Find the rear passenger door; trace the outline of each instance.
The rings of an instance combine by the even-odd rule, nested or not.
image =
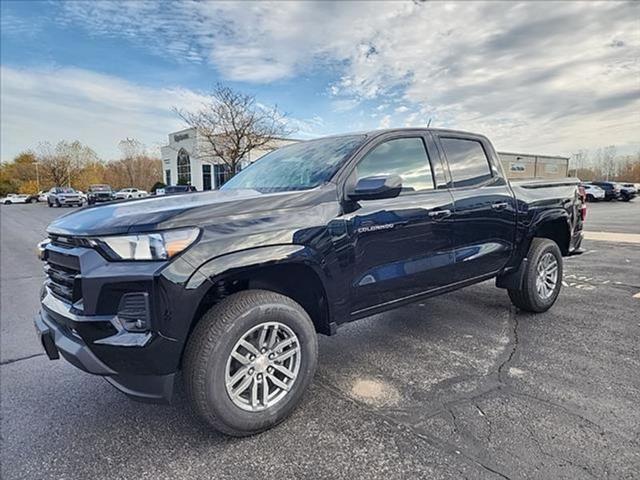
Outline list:
[[[449,175],[449,184],[454,200],[453,231],[453,244],[455,259],[455,281],[460,282],[495,273],[506,265],[514,249],[516,226],[516,202],[512,191],[502,172],[497,155],[490,144],[484,137],[461,134],[444,134],[438,134],[440,148],[448,165]]]

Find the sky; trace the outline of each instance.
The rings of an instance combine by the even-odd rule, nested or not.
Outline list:
[[[467,130],[488,135],[498,150],[566,155],[614,144],[621,154],[640,152],[640,2],[368,2],[263,2],[57,1],[1,1],[0,43],[0,157],[4,162],[44,141],[81,140],[106,159],[119,157],[118,142],[128,136],[142,141],[152,153],[167,142],[167,134],[184,127],[171,108],[197,109],[217,81],[256,96],[258,103],[277,106],[286,113],[297,138],[307,139],[331,134],[391,127],[426,126]]]

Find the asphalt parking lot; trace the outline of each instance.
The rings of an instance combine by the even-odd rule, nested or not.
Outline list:
[[[336,337],[321,337],[319,369],[301,407],[279,427],[253,438],[235,439],[212,432],[192,418],[183,399],[173,406],[144,405],[127,399],[101,379],[81,372],[62,360],[50,362],[41,351],[32,324],[43,274],[34,249],[50,219],[69,211],[38,205],[0,206],[1,234],[1,475],[3,479],[149,478],[153,479],[208,478],[382,478],[386,479],[441,478],[640,478],[640,300],[640,276],[640,244],[585,240],[586,254],[566,259],[564,288],[556,305],[548,313],[537,315],[517,313],[505,293],[488,282],[341,327]],[[586,230],[640,234],[640,199],[629,203],[590,204]]]

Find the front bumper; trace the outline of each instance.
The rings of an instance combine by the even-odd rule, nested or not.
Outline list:
[[[146,261],[134,262],[109,262],[95,249],[85,247],[76,239],[53,235],[51,241],[42,243],[39,247],[41,259],[45,261],[46,280],[41,295],[41,309],[34,322],[46,354],[52,359],[63,357],[78,368],[103,377],[122,392],[138,400],[157,402],[171,402],[175,379],[179,372],[183,349],[201,301],[210,286],[204,283],[198,290],[185,287],[194,269],[181,256],[169,262]]]
[[[72,198],[58,197],[58,202],[62,205],[80,205],[84,202],[82,202],[82,198],[76,197]]]
[[[54,360],[62,357],[76,367],[88,373],[105,377],[108,382],[131,398],[141,401],[156,403],[170,403],[173,395],[176,373],[160,375],[143,375],[117,372],[95,354],[74,328],[83,322],[91,322],[96,320],[74,316],[67,318],[63,324],[56,313],[51,311],[43,304],[43,308],[36,316],[34,320],[35,328],[43,348],[49,359]]]

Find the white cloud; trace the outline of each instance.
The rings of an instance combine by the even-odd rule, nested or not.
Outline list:
[[[118,143],[124,138],[133,137],[145,144],[152,153],[159,154],[159,147],[167,143],[169,133],[186,127],[172,111],[173,107],[196,110],[208,101],[201,93],[178,87],[152,88],[129,82],[121,78],[74,68],[32,70],[1,67],[2,91],[0,110],[0,136],[2,140],[1,161],[9,160],[21,151],[35,147],[42,141],[56,142],[62,139],[79,140],[94,149],[102,158],[111,159],[119,156]],[[325,127],[323,119],[318,115],[304,119],[288,117],[284,121],[295,131],[294,136],[298,138],[316,138]]]
[[[262,84],[303,75],[333,76],[326,88],[334,109],[348,117],[352,126],[374,127],[376,123],[360,124],[363,109],[385,105],[384,123],[393,126],[424,123],[431,117],[433,125],[480,131],[492,137],[499,148],[568,154],[579,148],[592,148],[609,144],[630,145],[638,141],[640,98],[639,74],[640,30],[637,23],[640,7],[637,2],[526,2],[383,2],[201,2],[193,1],[162,3],[142,0],[134,2],[64,2],[59,20],[71,26],[83,25],[91,35],[123,37],[142,48],[180,62],[210,62],[224,79]],[[151,128],[158,128],[156,115],[147,116]]]
[[[93,148],[104,158],[118,157],[117,142],[123,138],[134,137],[146,144],[152,150],[167,142],[167,133],[183,127],[171,110],[173,105],[196,109],[204,100],[199,94],[178,87],[157,89],[140,86],[115,77],[72,68],[53,70],[28,70],[2,67],[0,74],[2,78],[1,114],[2,160],[8,160],[21,150],[34,147],[41,141],[56,142],[61,139],[77,139]]]
[[[377,128],[384,129],[391,127],[391,116],[389,115],[384,115],[380,120]]]

